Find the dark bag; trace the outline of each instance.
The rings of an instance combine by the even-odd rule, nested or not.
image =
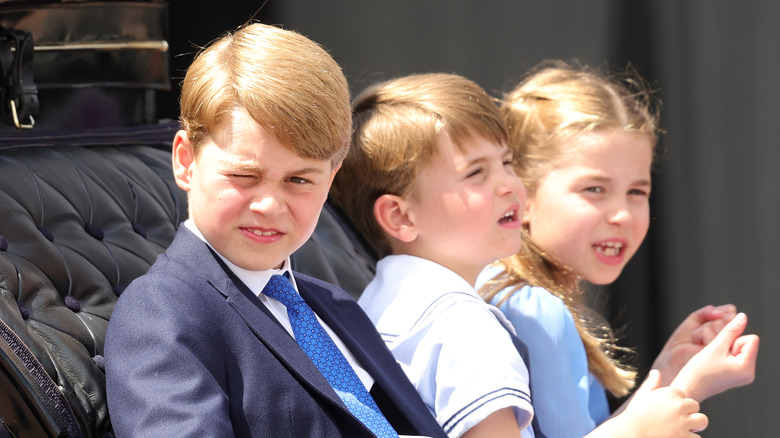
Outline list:
[[[19,129],[31,129],[34,125],[34,118],[38,113],[39,107],[37,89],[33,79],[33,52],[34,46],[32,34],[21,30],[7,29],[0,26],[0,75],[2,86],[0,112],[4,121],[8,124]]]
[[[168,6],[163,0],[131,1],[16,1],[0,0],[0,25],[3,29],[0,60],[11,55],[11,61],[2,61],[5,79],[2,85],[3,103],[1,131],[12,131],[31,127],[35,130],[66,130],[126,126],[155,123],[156,92],[170,89],[167,35]],[[14,123],[13,109],[8,103],[8,98],[15,98],[18,125]]]

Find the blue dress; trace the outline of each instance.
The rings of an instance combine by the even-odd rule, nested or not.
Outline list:
[[[499,308],[515,328],[518,336],[528,347],[530,360],[529,369],[531,381],[532,403],[540,427],[550,438],[581,438],[589,433],[609,417],[610,413],[605,390],[594,376],[589,372],[586,351],[575,326],[573,318],[562,300],[543,288],[525,286],[513,293]],[[480,276],[477,287],[500,272],[497,267],[490,267]],[[494,297],[491,304],[497,305],[510,289],[504,289]]]

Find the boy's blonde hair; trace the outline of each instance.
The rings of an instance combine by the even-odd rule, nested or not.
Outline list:
[[[409,195],[420,172],[437,154],[437,134],[448,133],[456,147],[463,147],[464,141],[479,135],[498,144],[506,144],[507,132],[495,101],[478,85],[470,80],[455,74],[433,73],[406,76],[373,85],[358,95],[353,103],[353,131],[350,151],[331,188],[331,199],[352,221],[358,230],[380,257],[390,254],[390,244],[373,216],[373,204],[382,194]]]
[[[570,139],[593,131],[621,130],[646,136],[654,147],[659,136],[658,117],[659,104],[643,80],[631,69],[622,77],[558,61],[542,64],[512,91],[504,96],[501,110],[509,130],[509,145],[515,153],[516,171],[531,196],[545,176],[567,156]],[[504,272],[486,284],[480,292],[488,302],[500,291],[508,287],[517,290],[524,285],[543,287],[562,299],[573,316],[587,353],[590,370],[604,387],[616,396],[625,396],[635,383],[636,371],[621,362],[622,356],[632,351],[617,345],[613,332],[606,320],[586,305],[577,275],[534,243],[526,229],[523,247],[516,255],[503,259]],[[511,293],[501,299],[508,299]]]
[[[272,130],[283,145],[304,158],[331,160],[334,166],[340,163],[347,152],[351,122],[348,85],[340,67],[321,46],[298,33],[259,23],[251,23],[224,35],[199,52],[187,72],[182,84],[180,122],[196,151],[199,144],[235,109],[244,108],[263,128]]]

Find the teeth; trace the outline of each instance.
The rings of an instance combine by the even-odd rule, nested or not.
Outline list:
[[[607,256],[618,256],[624,244],[620,242],[605,242],[595,246],[596,251],[603,254]]]
[[[515,211],[511,211],[506,213],[500,218],[498,222],[502,224],[510,222],[515,220]]]
[[[268,231],[252,230],[252,234],[253,233],[260,236],[269,236],[277,234],[277,232],[273,231]]]

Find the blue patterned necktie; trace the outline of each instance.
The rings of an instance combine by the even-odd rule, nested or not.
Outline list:
[[[318,321],[313,311],[295,290],[287,278],[280,275],[273,275],[262,292],[266,295],[274,298],[286,306],[296,341],[311,359],[352,413],[378,437],[398,437],[396,432],[385,418],[347,360]]]

